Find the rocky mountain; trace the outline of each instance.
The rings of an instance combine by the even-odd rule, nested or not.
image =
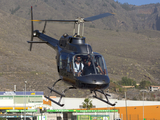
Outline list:
[[[115,17],[106,18],[96,21],[93,22],[96,28],[124,30],[130,31],[146,29],[159,30],[159,24],[160,4],[153,4],[138,6],[131,5],[127,4],[123,4],[116,2],[112,0],[87,0],[89,1],[81,0],[82,1],[74,0],[66,0],[68,1],[60,0],[16,0],[12,1],[8,0],[0,0],[0,6],[1,10],[2,10],[13,15],[15,15],[26,19],[30,19],[30,6],[33,6],[35,15],[34,16],[35,19],[74,19],[78,17],[86,17],[96,15],[102,13],[109,12],[116,13]]]
[[[143,27],[140,29],[149,29],[156,30],[160,30],[159,28],[160,26],[159,18],[160,16],[160,4],[148,4],[150,5],[135,6],[133,8],[132,13],[133,11],[136,15],[138,19],[137,19],[139,26]]]
[[[13,85],[16,85],[18,91],[22,91],[24,88],[24,81],[27,81],[27,90],[44,91],[46,95],[48,93],[47,86],[51,86],[56,79],[60,78],[57,74],[55,56],[56,54],[54,50],[45,44],[41,45],[33,45],[33,49],[32,52],[28,51],[29,47],[27,43],[30,39],[31,34],[30,27],[30,7],[33,6],[34,14],[34,19],[74,19],[80,16],[85,18],[107,12],[117,13],[113,16],[97,20],[93,22],[85,24],[85,36],[87,41],[92,47],[94,51],[98,52],[104,56],[108,69],[109,76],[112,81],[119,81],[122,77],[126,76],[133,79],[138,82],[144,80],[148,80],[152,82],[152,84],[160,84],[160,75],[159,77],[160,69],[160,31],[160,18],[159,14],[160,8],[160,4],[154,4],[139,6],[121,4],[112,0],[80,0],[82,1],[74,0],[23,0],[0,0],[0,21],[1,25],[0,30],[0,82],[1,80],[0,91],[13,90]],[[64,33],[72,34],[73,25],[64,23],[47,23],[46,34],[57,39]],[[68,92],[68,96],[84,97],[90,93],[89,91],[79,90]],[[44,23],[37,22],[39,23],[34,23],[34,28],[42,31]],[[63,83],[62,83],[58,83],[56,89],[61,90],[69,86]]]

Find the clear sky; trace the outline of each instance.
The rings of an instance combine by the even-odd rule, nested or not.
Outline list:
[[[136,5],[141,5],[153,3],[160,3],[160,0],[115,0],[113,1],[117,1],[121,3],[126,3]]]

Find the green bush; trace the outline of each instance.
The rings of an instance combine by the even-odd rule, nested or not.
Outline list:
[[[10,9],[11,14],[13,14],[20,9],[20,6],[18,5],[19,6],[14,9],[12,9],[14,8]]]
[[[120,4],[122,8],[126,10],[126,11],[130,11],[131,9],[128,3],[123,3],[125,4]]]
[[[83,103],[82,101],[82,103],[83,108],[86,108],[88,110],[92,108],[93,107],[92,100],[88,99],[90,98],[85,98]]]
[[[136,81],[135,81],[132,79],[126,77],[122,77],[122,80],[120,82],[121,85],[128,86],[136,86]]]
[[[140,88],[144,89],[149,87],[151,85],[150,81],[144,81],[146,80],[140,82]]]
[[[61,1],[63,4],[64,6],[65,4],[65,0],[61,0]]]
[[[116,9],[116,5],[113,3],[111,3],[111,6],[115,9]]]
[[[88,26],[91,28],[95,28],[95,26],[93,25]]]

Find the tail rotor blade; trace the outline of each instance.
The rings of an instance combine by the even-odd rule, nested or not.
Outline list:
[[[31,7],[31,41],[33,41],[33,29],[34,31],[33,22],[33,16],[32,5]],[[30,43],[30,52],[32,48],[32,43]]]

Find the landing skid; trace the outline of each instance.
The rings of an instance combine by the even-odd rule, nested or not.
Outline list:
[[[65,97],[65,92],[70,89],[78,89],[75,87],[71,87],[67,88],[61,93],[54,89],[54,85],[55,86],[57,82],[61,81],[63,79],[58,79],[53,85],[50,89],[50,87],[47,88],[50,90],[50,94],[47,96],[44,96],[45,98],[49,100],[62,107],[65,105],[63,104],[61,104],[62,97]],[[115,102],[114,104],[110,103],[107,96],[111,96],[108,94],[104,93],[104,91],[102,90],[91,90],[91,94],[93,91],[95,95],[93,95],[94,98],[99,99],[99,100],[108,104],[112,106],[115,106]],[[60,95],[59,101],[58,102],[50,98],[50,95],[53,91],[55,93],[59,95]],[[104,100],[99,97],[98,97],[96,92],[98,92],[104,95],[106,99],[107,100]]]
[[[44,96],[45,98],[49,100],[62,107],[65,105],[60,103],[63,96],[64,98],[65,96],[65,92],[70,89],[77,89],[75,87],[71,87],[67,88],[61,93],[53,89],[57,82],[61,81],[63,79],[59,79],[53,84],[52,88],[48,87],[48,88],[50,91],[50,92],[49,96]],[[60,98],[58,102],[54,100],[49,97],[52,92],[54,92],[58,94],[59,96],[60,94]]]
[[[92,90],[91,93],[94,92],[95,95],[92,96],[95,98],[101,100],[101,101],[106,103],[112,106],[115,106],[116,103],[113,104],[109,102],[108,97],[106,97],[111,95],[104,93],[104,91],[102,90]],[[106,99],[107,100],[104,100],[97,96],[96,92],[98,92],[104,95]]]

